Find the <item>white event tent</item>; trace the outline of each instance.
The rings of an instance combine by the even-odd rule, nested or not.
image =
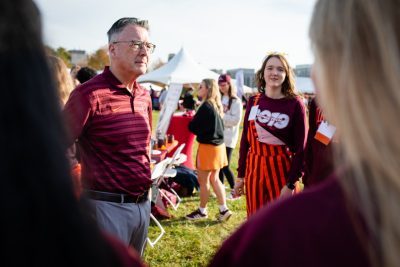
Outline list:
[[[314,85],[311,79],[312,78],[304,77],[295,77],[295,81],[297,90],[302,93],[308,93],[310,94],[315,93]]]
[[[155,91],[160,91],[164,88],[163,87],[158,85],[158,84],[153,83],[149,83],[145,82],[146,83],[140,83],[141,86],[148,90],[153,89]]]
[[[199,83],[202,79],[209,78],[218,80],[219,74],[215,72],[209,70],[205,68],[199,64],[188,54],[184,48],[180,48],[182,49],[167,63],[161,67],[153,71],[143,75],[138,78],[138,83],[147,82],[151,82],[157,84],[170,85],[168,84],[177,83],[182,84]]]
[[[196,84],[200,83],[202,79],[209,78],[218,80],[219,74],[215,72],[211,71],[197,63],[187,51],[182,47],[181,50],[167,63],[161,67],[151,72],[145,74],[139,77],[137,81],[140,83],[152,83],[160,85],[168,85],[173,83],[184,84]],[[244,86],[245,93],[252,92],[252,90],[250,87]],[[235,79],[232,79],[234,84],[236,84]]]

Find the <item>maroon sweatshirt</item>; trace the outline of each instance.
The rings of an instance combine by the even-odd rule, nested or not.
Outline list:
[[[293,183],[302,176],[304,152],[307,137],[306,116],[306,110],[302,100],[300,97],[292,98],[273,99],[268,97],[263,93],[258,100],[258,112],[256,118],[256,122],[270,133],[278,138],[285,143],[294,154],[292,159],[292,163],[287,182]],[[244,119],[243,130],[240,145],[240,150],[238,166],[238,177],[245,177],[247,153],[250,145],[247,139],[247,133],[249,125],[248,117],[251,109],[252,109],[255,97],[255,95],[249,99]],[[277,120],[277,123],[273,123],[273,118],[269,114],[272,113],[279,114],[276,118],[285,117],[285,123]]]
[[[306,148],[305,151],[305,170],[303,178],[303,181],[306,186],[307,187],[315,185],[326,179],[329,174],[331,174],[334,168],[333,151],[334,148],[337,149],[337,144],[336,136],[327,146],[316,139],[315,140],[315,136],[319,126],[324,119],[321,108],[317,104],[317,103],[314,97],[310,102],[309,107],[309,129]]]
[[[323,266],[327,267],[348,266],[370,266],[368,259],[359,236],[365,237],[365,227],[358,225],[356,231],[348,211],[342,190],[335,176],[331,176],[328,180],[320,185],[298,195],[284,200],[277,201],[267,206],[251,217],[244,225],[225,241],[220,249],[212,260],[209,266],[276,266],[295,267],[304,266],[311,267]]]

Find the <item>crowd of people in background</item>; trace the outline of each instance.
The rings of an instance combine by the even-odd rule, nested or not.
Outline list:
[[[255,76],[258,93],[248,99],[243,118],[243,106],[229,75],[221,74],[218,80],[203,79],[196,88],[185,88],[177,108],[195,113],[189,127],[199,144],[196,157],[196,172],[198,177],[200,202],[198,208],[184,217],[188,220],[201,220],[208,217],[207,205],[212,187],[219,206],[216,219],[222,223],[235,216],[226,203],[245,195],[248,220],[223,242],[209,266],[399,266],[400,230],[398,214],[400,197],[400,146],[396,139],[400,127],[396,122],[400,113],[399,73],[400,59],[399,1],[317,0],[310,25],[309,34],[315,57],[312,76],[317,91],[316,97],[302,96],[296,90],[293,71],[285,55],[277,52],[267,54]],[[5,257],[17,265],[66,266],[144,266],[141,257],[145,249],[151,209],[150,197],[151,177],[150,159],[152,126],[152,100],[149,91],[139,85],[137,78],[146,73],[149,60],[156,46],[150,42],[148,21],[130,17],[117,20],[107,32],[110,64],[100,73],[86,66],[74,66],[69,70],[60,58],[46,54],[42,41],[40,11],[31,0],[5,0],[0,2],[0,24],[13,26],[0,28],[0,72],[5,100],[0,107],[2,154],[0,171],[3,184],[2,205],[6,217],[2,240],[8,251],[25,255],[16,259],[13,253],[5,253]],[[240,143],[237,178],[231,168],[232,152],[238,144],[241,121],[243,125]],[[161,111],[168,91],[163,90],[158,101]],[[306,190],[299,194],[295,185],[303,180]],[[20,246],[27,240],[35,240],[35,245]],[[224,177],[231,192],[226,196]]]

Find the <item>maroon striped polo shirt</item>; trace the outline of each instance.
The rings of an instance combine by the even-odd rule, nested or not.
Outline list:
[[[107,66],[103,72],[87,82],[77,87],[71,94],[64,108],[64,113],[70,133],[70,144],[78,138],[82,168],[82,177],[88,189],[108,192],[121,193],[132,195],[139,195],[148,190],[151,184],[151,173],[149,165],[149,145],[151,134],[152,109],[150,96],[147,90],[143,89],[136,82],[133,96],[128,90],[111,72]]]

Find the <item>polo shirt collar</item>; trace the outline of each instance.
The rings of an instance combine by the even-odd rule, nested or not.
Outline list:
[[[111,71],[110,72],[109,66],[105,66],[104,71],[103,69],[103,74],[105,78],[113,87],[128,90],[126,91],[130,92],[125,86],[125,85],[120,82],[114,75]],[[141,88],[137,82],[135,80],[134,85],[135,92],[141,89]]]

